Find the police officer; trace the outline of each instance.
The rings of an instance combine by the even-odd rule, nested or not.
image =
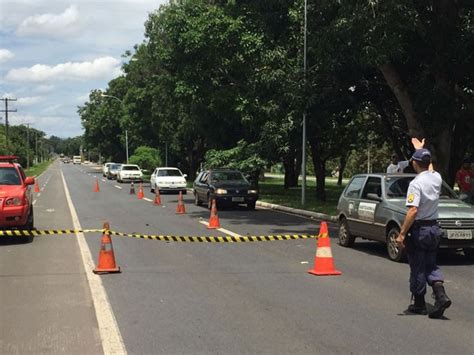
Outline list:
[[[410,290],[415,302],[408,307],[408,312],[424,315],[428,314],[425,302],[426,286],[427,282],[432,288],[435,298],[435,304],[433,309],[429,314],[429,318],[441,318],[445,310],[452,304],[445,292],[443,275],[440,269],[436,264],[436,255],[442,232],[437,222],[438,214],[438,205],[442,182],[440,174],[430,169],[431,165],[431,154],[429,150],[421,148],[416,150],[411,159],[412,164],[417,176],[410,182],[407,194],[406,204],[409,208],[397,240],[400,249],[406,247],[407,256],[410,267]]]

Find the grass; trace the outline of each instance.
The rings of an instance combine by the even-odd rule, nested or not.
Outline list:
[[[48,160],[33,166],[28,169],[25,169],[25,174],[28,176],[38,176],[48,168],[48,167],[52,162],[52,160]]]
[[[315,182],[310,180],[307,181],[306,192],[306,205],[304,209],[301,204],[301,186],[284,190],[283,184],[284,182],[283,178],[277,177],[267,177],[259,182],[260,198],[261,201],[272,203],[289,207],[303,209],[331,215],[336,215],[336,207],[341,193],[344,188],[347,181],[343,181],[342,187],[337,185],[337,179],[329,178],[326,179],[326,201],[324,202],[316,200],[316,189]]]

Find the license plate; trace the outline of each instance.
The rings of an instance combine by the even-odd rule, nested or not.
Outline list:
[[[232,202],[244,202],[244,197],[232,197]]]
[[[448,239],[472,239],[472,231],[470,230],[447,230],[447,235]]]

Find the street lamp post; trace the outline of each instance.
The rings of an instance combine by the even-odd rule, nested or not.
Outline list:
[[[301,203],[303,207],[306,202],[306,103],[304,102],[303,112],[302,133],[302,164],[301,168],[302,172],[302,182]],[[305,0],[304,3],[304,47],[303,60],[304,90],[306,90],[305,86],[306,84],[306,51],[307,43],[306,39],[307,21],[307,0]]]
[[[121,103],[122,111],[125,112],[125,108],[122,100],[119,98],[115,96],[102,93],[101,92],[101,96],[104,97],[109,97],[117,100]],[[126,162],[128,165],[129,161],[128,142],[128,132],[129,131],[125,130],[126,150]]]

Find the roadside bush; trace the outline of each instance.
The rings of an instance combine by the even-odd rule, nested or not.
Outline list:
[[[140,146],[135,150],[133,155],[129,159],[129,164],[135,164],[139,165],[141,169],[146,169],[151,174],[155,168],[162,165],[162,161],[160,157],[160,152],[158,149],[146,146]]]

